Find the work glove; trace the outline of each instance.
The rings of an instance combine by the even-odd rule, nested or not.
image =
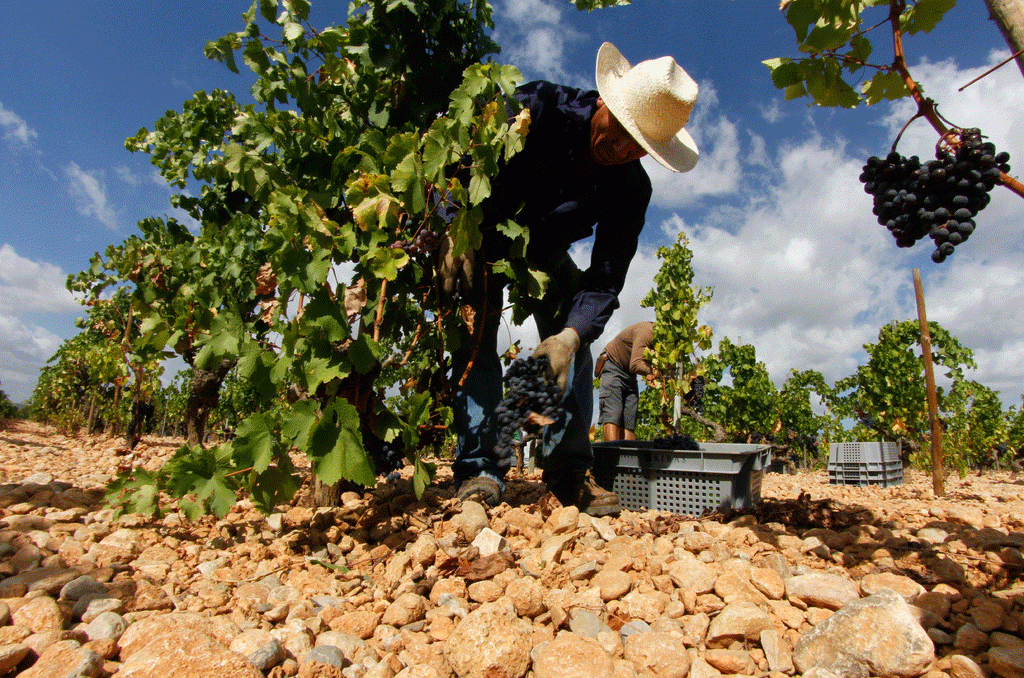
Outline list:
[[[565,394],[568,375],[573,358],[580,346],[579,334],[573,329],[568,327],[542,341],[533,354],[533,358],[547,357],[549,361],[548,378],[557,384],[560,394]]]
[[[473,272],[475,261],[475,251],[470,249],[458,256],[453,256],[454,243],[449,235],[445,234],[440,243],[438,251],[437,282],[444,296],[450,299],[457,295],[464,297],[469,294],[473,286]]]

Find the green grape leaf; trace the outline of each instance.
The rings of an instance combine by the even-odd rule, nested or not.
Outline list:
[[[303,450],[308,447],[310,433],[317,421],[317,409],[315,401],[309,400],[300,400],[292,405],[290,410],[286,413],[283,419],[282,436],[297,448]]]
[[[851,72],[855,72],[861,68],[861,63],[866,62],[869,58],[873,50],[872,42],[862,35],[858,34],[852,37],[850,41],[851,48],[849,53],[850,61],[846,61],[846,68]]]
[[[911,35],[920,32],[928,33],[940,22],[945,14],[955,6],[955,0],[918,0],[917,2],[909,6],[900,19],[901,29],[906,33]]]
[[[240,422],[236,429],[236,438],[232,442],[235,450],[243,452],[247,461],[256,473],[261,473],[268,468],[273,457],[274,441],[266,416],[262,413],[256,413]]]
[[[400,249],[393,249],[386,247],[376,247],[363,256],[361,260],[362,265],[372,272],[375,277],[392,281],[396,279],[399,268],[407,265],[410,260],[408,254]]]
[[[880,71],[863,85],[862,90],[865,100],[868,105],[876,104],[884,100],[896,100],[908,95],[909,91],[901,75],[895,71]]]
[[[526,250],[529,243],[529,229],[521,226],[516,222],[512,220],[504,220],[496,225],[497,230],[513,241],[510,249],[509,256],[515,258],[526,258]]]
[[[795,31],[797,42],[802,44],[807,37],[809,27],[815,24],[821,16],[821,11],[814,0],[791,0],[783,4],[783,9],[787,21]]]
[[[818,23],[799,47],[801,51],[815,54],[837,50],[848,42],[852,35],[852,31],[848,28],[831,24],[824,24]]]
[[[436,464],[425,462],[417,456],[415,463],[412,481],[414,493],[417,498],[421,498],[426,490],[430,485],[434,477],[436,470]]]
[[[226,484],[223,471],[211,478],[202,480],[197,486],[197,498],[201,504],[208,502],[214,515],[219,518],[223,518],[230,510],[237,500],[234,490]]]
[[[335,400],[323,410],[323,418],[315,426],[310,436],[308,453],[312,458],[314,470],[322,482],[328,485],[333,485],[343,478],[367,486],[372,486],[376,478],[362,443],[358,411],[344,399]]]
[[[270,62],[266,52],[262,44],[257,41],[249,41],[246,45],[243,51],[243,60],[257,75],[265,75],[270,66]]]
[[[468,209],[464,208],[458,211],[449,228],[449,234],[453,242],[452,255],[459,256],[469,250],[476,250],[482,245],[482,235],[479,228],[483,215],[482,207],[476,206]]]
[[[795,62],[788,58],[781,57],[761,61],[771,70],[771,75],[773,83],[778,89],[783,89],[803,82],[803,74],[799,63]]]
[[[310,327],[318,328],[322,333],[323,338],[330,342],[340,342],[348,338],[350,334],[350,327],[342,305],[331,299],[326,288],[320,287],[307,304],[304,311],[304,317]]]
[[[374,341],[372,337],[365,333],[362,333],[349,344],[347,352],[347,357],[356,371],[362,374],[366,374],[379,363],[381,350],[380,345]]]
[[[250,491],[251,500],[257,509],[266,514],[270,513],[280,504],[290,501],[301,487],[302,481],[297,475],[284,468],[272,466],[258,475]]]
[[[277,18],[277,12],[278,4],[277,0],[259,0],[259,10],[264,19],[269,22],[276,22]]]

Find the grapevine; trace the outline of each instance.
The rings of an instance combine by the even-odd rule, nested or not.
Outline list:
[[[936,246],[931,259],[940,264],[954,251],[955,247],[966,241],[976,228],[975,216],[990,202],[989,192],[1010,169],[1008,152],[997,152],[994,143],[982,141],[980,130],[972,128],[949,133],[936,149],[936,159],[922,163],[917,156],[905,157],[894,150],[884,158],[869,157],[860,178],[867,193],[873,196],[873,211],[879,222],[894,235],[898,247],[910,247],[923,238],[930,237]]]
[[[531,413],[538,414],[545,418],[553,420],[560,416],[564,409],[561,403],[558,386],[545,377],[549,362],[546,357],[537,358],[530,356],[514,360],[507,370],[504,380],[508,390],[505,397],[496,408],[499,431],[495,451],[502,469],[509,469],[515,452],[513,445],[514,436],[518,430],[528,430],[539,427],[531,419]]]

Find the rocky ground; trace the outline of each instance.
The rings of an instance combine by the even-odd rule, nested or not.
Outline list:
[[[946,479],[944,497],[935,497],[930,476],[908,470],[904,484],[888,488],[829,486],[827,473],[764,474],[759,504],[752,510],[700,517],[628,511],[616,518],[594,519],[558,504],[534,475],[513,476],[505,504],[493,509],[453,500],[450,475],[442,463],[436,484],[418,501],[403,480],[345,496],[344,507],[315,509],[302,497],[267,517],[240,501],[225,518],[189,522],[167,501],[162,518],[116,514],[102,502],[104,484],[127,462],[155,468],[180,441],[146,438],[129,457],[117,439],[65,436],[33,423],[12,421],[0,434],[0,677],[209,677],[484,678],[639,678],[647,676],[957,677],[1024,676],[1024,556],[1024,481],[1003,473]]]

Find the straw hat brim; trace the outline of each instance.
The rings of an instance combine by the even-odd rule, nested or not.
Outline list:
[[[651,139],[643,134],[627,109],[619,82],[632,66],[612,43],[606,41],[598,51],[596,66],[596,82],[598,91],[605,104],[618,121],[647,152],[650,156],[669,169],[678,172],[685,172],[693,169],[700,157],[695,141],[685,128],[681,128],[674,136],[662,141]]]

